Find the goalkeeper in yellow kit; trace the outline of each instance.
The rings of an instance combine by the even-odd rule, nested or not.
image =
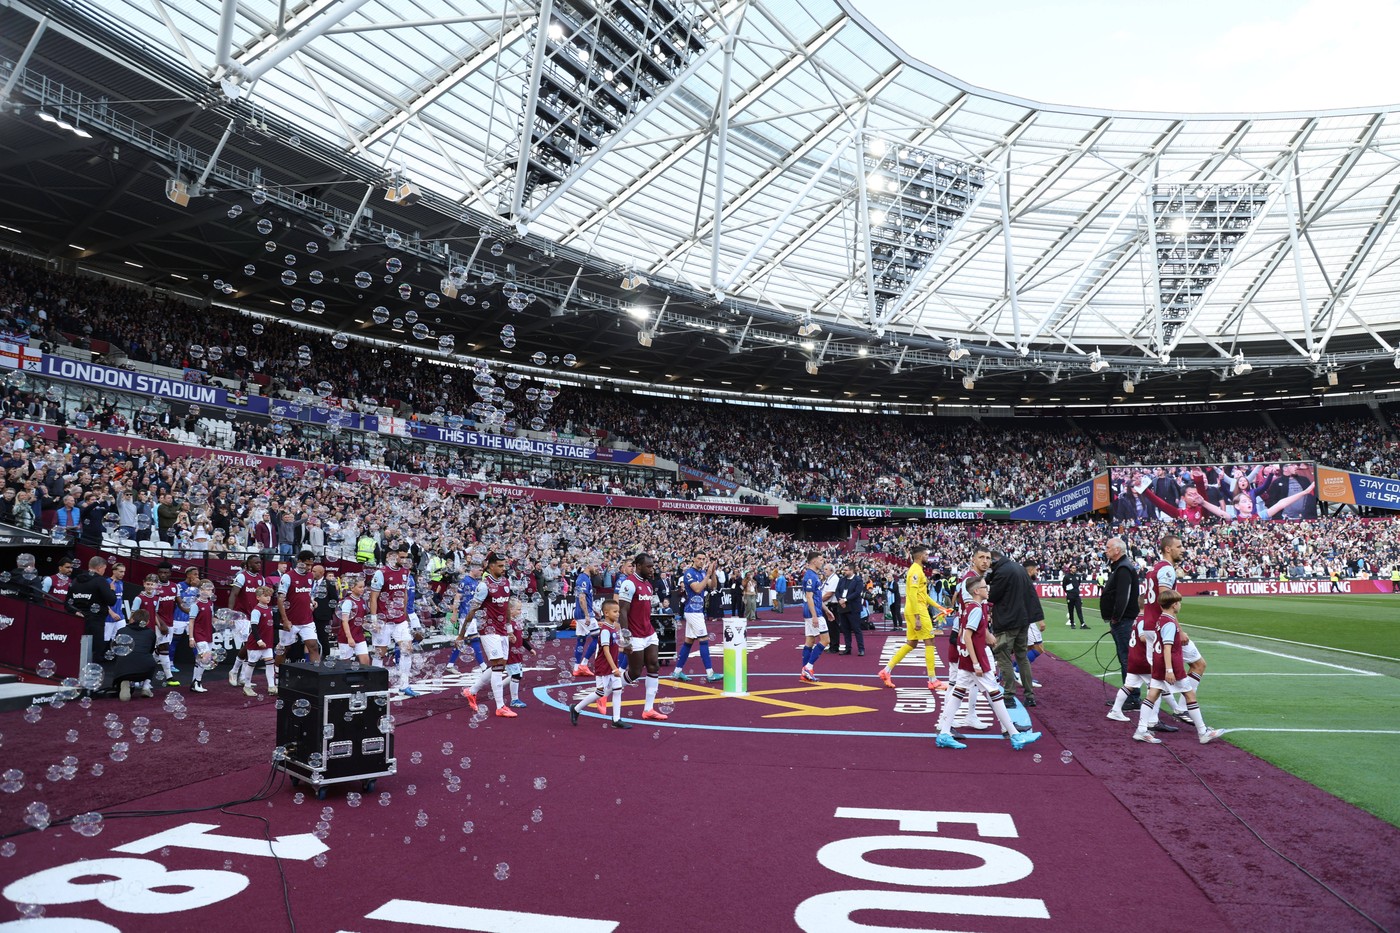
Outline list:
[[[936,677],[938,658],[934,641],[935,632],[930,607],[936,607],[939,615],[945,615],[946,611],[929,597],[923,561],[928,549],[924,545],[916,544],[909,555],[911,561],[906,577],[904,617],[905,617],[907,642],[897,650],[887,666],[880,670],[879,676],[886,686],[895,687],[891,675],[893,668],[909,654],[921,641],[924,647],[929,689],[935,691],[944,691],[948,685]]]

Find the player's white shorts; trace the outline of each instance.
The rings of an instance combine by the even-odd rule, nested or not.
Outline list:
[[[183,635],[188,633],[188,628],[189,620],[176,620],[172,622],[170,632],[175,635]]]
[[[156,640],[157,647],[164,646],[168,646],[172,640],[172,634],[169,630],[163,633],[157,631]]]
[[[1188,665],[1202,659],[1201,653],[1196,646],[1196,642],[1192,641],[1183,645],[1183,661]]]
[[[488,661],[505,659],[508,654],[508,636],[497,634],[484,633],[480,635],[483,652]]]
[[[1139,688],[1150,685],[1151,680],[1149,675],[1143,675],[1132,673],[1127,673],[1124,682],[1124,687],[1130,689]]]
[[[828,632],[828,628],[827,623],[824,617],[817,617],[804,620],[805,635],[811,637],[819,636]]]
[[[112,641],[117,633],[125,624],[125,620],[112,620],[109,618],[104,624],[104,640],[108,642]]]
[[[337,653],[338,659],[345,660],[350,660],[354,658],[367,656],[368,652],[367,645],[365,641],[359,641],[352,645],[343,642],[339,643]]]
[[[659,647],[659,636],[656,631],[645,637],[629,634],[626,650],[630,653],[643,651],[647,647]]]
[[[198,657],[211,654],[212,650],[209,642],[201,641],[197,641],[194,649],[194,653],[198,659]]]
[[[1043,636],[1038,624],[1033,623],[1028,627],[1027,644],[1028,648],[1043,643]]]
[[[953,685],[963,687],[971,696],[977,691],[990,695],[1001,690],[994,669],[979,675],[972,671],[968,671],[958,668]]]
[[[595,675],[595,679],[596,689],[598,693],[605,696],[622,686],[620,678],[616,675]]]
[[[1175,693],[1180,694],[1188,692],[1193,692],[1197,689],[1198,681],[1189,675],[1178,678],[1175,683],[1170,684],[1165,681],[1155,679],[1151,680],[1151,688],[1166,693]]]
[[[232,630],[232,636],[234,644],[237,648],[242,648],[250,635],[251,627],[251,620],[246,617],[234,623]]]
[[[463,634],[466,639],[474,638],[479,636],[478,620],[474,617],[468,624]]]
[[[306,643],[318,641],[314,624],[309,624],[295,625],[289,630],[285,629],[279,629],[279,647],[284,647],[292,645],[299,639]]]
[[[704,614],[700,612],[684,612],[685,631],[684,638],[688,640],[694,638],[708,637],[708,629]]]
[[[272,660],[274,654],[273,649],[252,649],[250,648],[247,653],[247,663],[254,664],[260,661]]]
[[[585,620],[575,619],[574,624],[576,633],[580,633],[584,635],[596,635],[599,631],[600,627],[596,618],[590,618]]]
[[[411,642],[412,634],[410,623],[406,620],[398,622],[381,622],[380,630],[373,635],[373,645],[377,647],[387,647],[395,643]],[[314,639],[314,626],[312,636]]]

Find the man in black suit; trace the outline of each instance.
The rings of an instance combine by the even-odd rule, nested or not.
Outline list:
[[[1108,579],[1100,598],[1100,612],[1104,620],[1110,624],[1110,630],[1115,642],[1122,678],[1125,683],[1129,637],[1140,608],[1139,602],[1137,569],[1121,537],[1113,537],[1105,544],[1105,554],[1111,565]],[[1123,706],[1124,711],[1140,707],[1140,696],[1135,692]]]
[[[835,596],[838,632],[844,634],[845,648],[840,653],[849,654],[853,638],[857,649],[858,656],[864,656],[864,638],[861,622],[861,609],[863,604],[864,582],[853,563],[846,563],[836,585]]]

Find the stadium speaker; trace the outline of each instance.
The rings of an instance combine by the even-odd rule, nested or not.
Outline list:
[[[1327,373],[1327,381],[1329,386],[1338,386],[1338,374],[1334,371]]]
[[[1123,381],[1122,387],[1124,392],[1128,394],[1134,393],[1135,389],[1135,383],[1129,379]]]
[[[445,279],[440,284],[440,290],[444,298],[451,299],[458,297],[459,291],[458,287]]]
[[[810,360],[805,363],[806,372],[810,375],[818,375],[819,371],[819,364],[815,361]]]
[[[638,332],[637,338],[640,345],[645,348],[649,348],[652,346],[653,336],[650,332],[642,330]]]
[[[165,194],[168,200],[181,207],[187,207],[190,201],[190,195],[187,183],[180,179],[172,178],[167,180],[165,188]]]
[[[963,377],[962,384],[965,390],[971,391],[975,389],[976,381],[974,377],[969,375]]]

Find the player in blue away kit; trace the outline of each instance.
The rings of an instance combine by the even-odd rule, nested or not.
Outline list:
[[[709,561],[705,552],[699,552],[694,558],[691,566],[685,570],[682,576],[682,587],[685,597],[684,607],[685,641],[679,648],[674,664],[673,679],[683,681],[691,680],[683,671],[693,645],[698,644],[700,656],[706,672],[706,680],[712,682],[721,680],[722,676],[714,671],[709,650],[709,636],[705,615],[705,602],[707,591],[717,590],[717,562]]]
[[[829,645],[828,622],[834,620],[834,616],[823,604],[823,582],[821,574],[825,559],[819,552],[807,552],[807,567],[802,578],[800,591],[803,604],[803,615],[805,630],[805,642],[803,650],[803,666],[800,676],[801,681],[815,683],[820,681],[814,673],[814,666],[824,650]]]
[[[464,647],[470,647],[479,668],[485,665],[485,658],[482,648],[475,614],[485,600],[485,590],[481,578],[484,570],[479,560],[473,560],[466,574],[456,590],[449,613],[449,621],[458,621],[458,630],[448,663],[455,667]]]
[[[594,676],[588,662],[595,656],[599,626],[594,607],[594,596],[592,576],[598,569],[598,559],[590,554],[584,561],[574,585],[575,604],[573,616],[575,625],[576,641],[573,672],[575,676]]]

